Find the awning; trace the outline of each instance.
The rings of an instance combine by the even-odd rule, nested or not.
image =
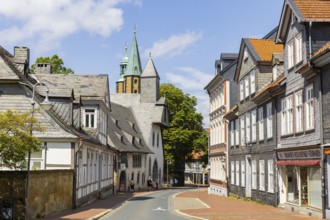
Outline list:
[[[318,165],[320,164],[320,160],[318,159],[316,160],[282,160],[276,161],[276,164],[279,165],[291,165],[308,166]]]

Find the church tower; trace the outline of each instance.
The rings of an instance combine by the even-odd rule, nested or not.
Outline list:
[[[153,61],[151,57],[151,54],[149,54],[149,58],[141,76],[141,102],[144,103],[155,103],[159,100],[160,96],[160,79],[158,73],[156,69]]]
[[[136,31],[134,31],[134,35],[131,49],[130,54],[128,58],[128,61],[124,75],[124,93],[140,93],[140,78],[142,71],[140,57],[136,36]]]
[[[120,64],[120,77],[118,81],[116,83],[116,92],[119,93],[124,93],[124,76],[127,68],[128,60],[129,59],[127,55],[127,44],[126,42],[125,49],[125,55],[122,60]]]

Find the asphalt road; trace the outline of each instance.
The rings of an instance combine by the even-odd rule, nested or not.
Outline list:
[[[125,202],[125,204],[119,207],[108,214],[99,219],[103,220],[150,220],[186,220],[191,218],[179,214],[174,210],[172,196],[187,189],[171,189],[167,190],[156,191],[149,193],[145,195],[135,197]]]

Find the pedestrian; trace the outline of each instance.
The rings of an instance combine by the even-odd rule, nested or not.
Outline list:
[[[135,184],[133,180],[130,180],[130,186],[133,191],[135,190]]]
[[[156,190],[158,190],[158,181],[157,179],[155,185],[156,183]]]
[[[131,189],[131,184],[132,184],[131,180],[128,180],[128,187],[127,188],[129,193]]]
[[[174,182],[175,187],[178,183],[178,181],[175,177]]]
[[[147,180],[147,183],[148,191],[150,191],[152,186],[152,180],[150,176],[149,176]]]
[[[174,181],[171,177],[170,182],[170,186],[173,187],[174,183]]]

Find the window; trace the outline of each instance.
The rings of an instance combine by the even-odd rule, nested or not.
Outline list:
[[[96,128],[96,109],[85,109],[84,112],[84,126],[87,128]]]
[[[249,125],[251,125],[250,116],[250,112],[246,113],[246,143],[250,143],[251,141],[250,136],[251,138],[250,134],[251,130],[251,126]]]
[[[315,128],[314,127],[314,114],[313,97],[314,97],[313,92],[313,85],[309,85],[311,86],[306,87],[305,93],[306,103],[306,128],[307,130]]]
[[[141,155],[133,155],[133,168],[141,168],[142,162]]]
[[[272,102],[268,103],[266,107],[267,111],[266,110],[267,116],[266,124],[267,128],[267,138],[271,138],[273,135],[273,129],[272,114],[272,103],[270,103]]]
[[[264,140],[264,128],[263,119],[264,121],[263,116],[263,109],[262,107],[258,109],[258,119],[259,135],[259,140]]]
[[[234,121],[231,121],[230,124],[230,146],[234,146],[234,139],[235,141],[234,137],[235,139],[234,135],[234,131],[235,133],[234,128]]]
[[[274,193],[272,192],[274,192],[274,165],[273,160],[268,160],[268,192]]]
[[[284,135],[291,134],[293,131],[293,119],[292,102],[292,96],[290,96],[285,98],[281,100],[282,106],[282,115],[281,113],[282,122],[281,127],[282,125],[282,130],[281,134]]]
[[[243,79],[240,83],[240,99],[241,101],[244,100],[244,85],[243,84],[244,80]]]
[[[293,41],[290,41],[288,44],[287,49],[287,51],[288,55],[287,53],[288,63],[288,69],[292,67],[293,67],[294,63],[293,45]]]
[[[300,132],[303,131],[303,123],[302,125],[303,120],[303,116],[302,95],[302,91],[300,91],[295,94],[295,122],[296,132]]]
[[[241,131],[241,135],[240,133],[241,137],[241,146],[244,146],[245,144],[245,127],[244,120],[244,116],[241,116],[240,121]]]
[[[235,145],[239,145],[239,121],[237,118],[235,121]]]
[[[257,115],[256,110],[254,110],[251,112],[252,124],[252,130],[251,132],[252,136],[251,134],[252,138],[251,137],[253,143],[254,142],[256,141],[256,113]]]
[[[265,189],[265,165],[264,160],[260,160],[259,163],[259,189],[264,191]]]
[[[159,147],[159,133],[157,133],[157,147]]]
[[[231,184],[235,184],[235,166],[234,161],[231,161]]]
[[[257,189],[257,173],[256,160],[252,160],[252,189]]]
[[[245,161],[241,161],[241,186],[244,187],[245,185]]]
[[[240,178],[240,168],[239,161],[236,161],[236,185],[239,185],[240,180],[239,182]]]
[[[152,146],[155,146],[155,132],[153,132],[152,137]]]
[[[273,81],[275,81],[276,80],[278,76],[277,65],[274,65],[272,69],[273,77]]]
[[[302,62],[302,35],[300,32],[295,38],[295,52],[296,64],[300,62],[301,60]]]
[[[256,87],[255,82],[255,73],[253,70],[250,75],[250,80],[251,94],[255,93],[256,88],[254,87]]]
[[[249,76],[246,76],[245,79],[245,97],[248,97],[249,95]]]

